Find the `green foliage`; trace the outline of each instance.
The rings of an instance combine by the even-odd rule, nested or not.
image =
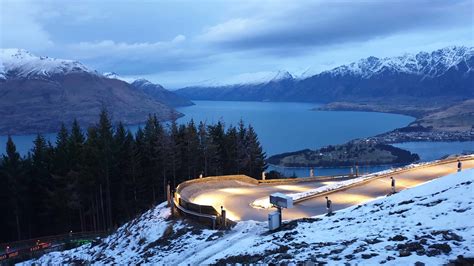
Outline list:
[[[3,214],[0,224],[0,242],[68,232],[110,230],[131,219],[141,212],[160,202],[165,200],[167,183],[174,187],[186,180],[197,178],[201,173],[205,176],[212,175],[243,174],[258,178],[266,168],[265,156],[254,129],[241,121],[237,127],[231,126],[227,128],[220,122],[209,126],[202,122],[196,126],[194,121],[179,125],[175,122],[161,123],[155,115],[150,115],[145,125],[133,135],[121,122],[114,126],[107,110],[103,110],[96,125],[91,126],[84,132],[75,119],[69,129],[64,124],[60,127],[54,146],[38,133],[34,141],[34,146],[29,155],[21,159],[11,138],[7,142],[5,155],[0,159],[0,204]]]

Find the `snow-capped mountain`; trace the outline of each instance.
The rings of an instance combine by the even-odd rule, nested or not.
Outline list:
[[[311,76],[307,76],[311,71],[305,71],[302,77],[277,79],[271,82],[256,84],[241,84],[216,87],[197,86],[180,89],[176,92],[191,99],[208,100],[241,100],[264,101],[297,101],[316,102],[349,101],[365,100],[383,97],[416,99],[421,98],[450,97],[454,99],[474,98],[474,48],[453,46],[430,52],[421,52],[417,54],[407,54],[398,57],[384,58],[369,57],[353,63],[337,67]]]
[[[198,86],[201,87],[219,87],[228,86],[251,85],[255,85],[264,84],[270,82],[275,82],[288,79],[293,79],[293,75],[287,71],[283,70],[277,71],[266,71],[260,72],[244,73],[229,77],[219,80],[215,79],[205,80],[192,87]]]
[[[57,74],[85,72],[90,74],[99,75],[96,71],[90,69],[77,61],[38,56],[34,55],[28,51],[23,49],[0,49],[0,78],[6,79],[7,78],[34,78],[32,77],[41,78],[47,78]]]
[[[402,56],[385,58],[378,58],[372,56],[350,64],[341,66],[328,71],[322,72],[340,76],[351,75],[360,76],[364,78],[369,78],[383,72],[394,72],[410,74],[433,78],[438,77],[446,73],[449,69],[454,68],[459,64],[464,63],[469,66],[467,71],[474,71],[474,65],[469,61],[474,55],[474,48],[452,46],[444,48],[430,53],[422,52],[415,54],[406,54]]]
[[[164,120],[175,119],[182,115],[171,107],[166,98],[160,100],[111,75],[105,76],[77,61],[67,60],[36,56],[25,50],[19,49],[2,49],[0,53],[0,112],[2,119],[0,119],[0,135],[13,134],[23,134],[43,132],[56,132],[62,123],[70,124],[75,118],[82,126],[87,126],[96,122],[101,109],[105,106],[115,120],[120,120],[125,124],[136,124],[144,122],[150,114],[156,114],[159,119]]]

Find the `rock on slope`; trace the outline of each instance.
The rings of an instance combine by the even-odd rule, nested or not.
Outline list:
[[[468,170],[441,178],[415,188],[403,191],[394,195],[340,211],[329,217],[323,216],[287,222],[281,230],[271,233],[267,232],[267,224],[252,221],[240,222],[231,230],[227,232],[209,230],[180,220],[175,221],[168,219],[170,211],[162,204],[123,226],[109,237],[73,250],[49,253],[34,262],[44,264],[54,264],[78,262],[131,264],[142,263],[154,263],[170,265],[183,264],[236,263],[317,262],[348,263],[366,265],[371,264],[404,265],[422,262],[431,265],[445,264],[460,255],[466,257],[474,257],[474,188],[474,170]]]
[[[100,111],[104,106],[108,109],[114,120],[120,120],[126,124],[135,124],[143,122],[147,119],[148,114],[156,114],[160,120],[168,120],[182,115],[164,104],[157,101],[123,81],[115,79],[110,79],[88,68],[76,61],[39,57],[33,55],[25,50],[15,49],[2,49],[0,53],[0,118],[0,135],[9,134],[19,134],[57,131],[61,122],[70,123],[76,118],[82,125],[86,126],[96,122]]]

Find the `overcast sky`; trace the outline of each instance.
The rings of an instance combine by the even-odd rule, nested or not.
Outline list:
[[[421,51],[429,51],[451,45],[474,46],[473,1],[427,1],[413,0],[381,1],[367,0],[363,1],[249,0],[180,0],[114,1],[106,0],[82,1],[0,0],[0,40],[2,48],[24,48],[38,55],[78,60],[91,67],[103,72],[113,71],[122,76],[144,77],[170,88],[174,88],[201,83],[210,80],[223,82],[253,73],[285,70],[297,75],[308,69],[314,73],[370,56],[385,57]]]

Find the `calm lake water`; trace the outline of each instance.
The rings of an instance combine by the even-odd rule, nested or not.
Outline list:
[[[272,155],[284,152],[295,151],[308,148],[313,149],[332,144],[340,144],[355,138],[367,137],[382,133],[409,124],[414,118],[402,115],[378,113],[360,112],[310,111],[318,104],[301,103],[213,101],[194,101],[196,105],[177,109],[185,115],[177,121],[184,124],[193,118],[195,122],[204,121],[209,124],[221,121],[228,125],[236,125],[242,119],[254,127],[267,154]],[[439,143],[429,142],[427,143],[407,143],[397,144],[397,146],[418,153],[423,160],[432,160],[451,153],[457,153],[467,150],[474,150],[474,142]],[[31,149],[34,135],[26,135],[22,136],[12,136],[20,153],[24,155]],[[309,168],[274,168],[269,168],[279,170],[287,175],[308,176]],[[317,175],[330,175],[350,172],[349,168],[323,168],[315,170]],[[371,172],[385,169],[390,166],[370,167],[361,166],[361,172]],[[4,153],[7,136],[0,136],[0,151]],[[46,134],[45,136],[54,143],[56,134]],[[135,131],[138,126],[130,126],[131,131]]]
[[[404,115],[362,112],[310,111],[318,104],[302,103],[248,102],[218,101],[195,101],[196,105],[177,109],[186,115],[179,119],[180,122],[186,122],[192,119],[209,123],[214,123],[220,120],[227,125],[235,125],[242,119],[254,127],[264,148],[268,155],[272,155],[285,152],[301,150],[306,148],[315,149],[326,145],[343,143],[355,138],[367,137],[382,133],[406,125],[415,119]]]

